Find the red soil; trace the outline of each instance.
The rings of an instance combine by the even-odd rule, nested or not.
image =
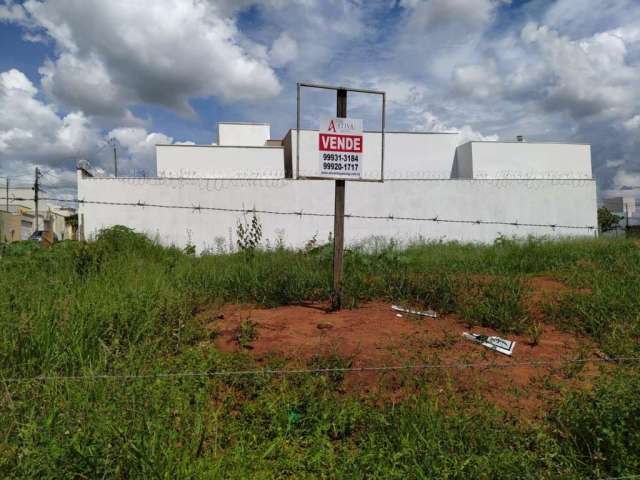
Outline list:
[[[387,303],[373,302],[355,309],[326,313],[324,305],[314,304],[266,309],[249,306],[226,305],[222,309],[203,310],[198,317],[212,330],[217,330],[216,344],[223,351],[242,351],[237,339],[239,324],[247,319],[256,324],[257,336],[247,351],[260,362],[272,354],[286,357],[291,367],[303,366],[315,355],[329,355],[333,353],[352,360],[352,367],[391,366],[426,364],[486,364],[480,368],[443,368],[351,373],[346,375],[343,387],[347,394],[376,396],[395,401],[414,392],[417,384],[411,380],[428,378],[435,391],[445,396],[451,392],[468,395],[479,394],[512,413],[531,418],[543,414],[548,400],[556,398],[559,384],[584,385],[584,380],[578,381],[569,368],[558,365],[535,366],[523,364],[529,362],[552,362],[575,359],[580,355],[593,356],[594,348],[586,339],[560,331],[550,325],[541,324],[542,332],[538,345],[532,345],[528,336],[504,335],[487,328],[471,327],[455,315],[440,316],[436,319],[403,314],[400,318]],[[553,279],[537,278],[531,281],[532,292],[527,302],[533,321],[539,321],[543,311],[539,303],[568,288]],[[517,342],[512,358],[492,351],[461,336],[464,331],[506,337]],[[576,364],[587,379],[598,370],[593,364]],[[221,312],[224,318],[217,318]]]

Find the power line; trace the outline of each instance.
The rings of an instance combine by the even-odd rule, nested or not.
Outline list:
[[[412,370],[447,369],[463,369],[512,368],[526,366],[542,367],[549,366],[561,366],[571,364],[581,364],[607,362],[613,363],[624,362],[640,362],[640,357],[617,357],[615,358],[599,358],[564,360],[537,361],[505,363],[488,362],[474,363],[455,363],[421,364],[386,366],[344,367],[328,368],[276,369],[242,370],[232,370],[199,372],[166,372],[151,374],[122,374],[70,375],[66,376],[44,375],[29,377],[17,377],[2,379],[5,383],[20,383],[36,381],[79,381],[153,379],[173,379],[193,377],[214,377],[237,376],[266,375],[287,375],[337,373],[359,373]]]
[[[306,212],[302,210],[296,211],[283,211],[256,209],[215,207],[196,205],[176,205],[140,202],[134,203],[90,200],[82,199],[69,199],[46,197],[41,200],[85,204],[105,205],[114,206],[126,206],[190,210],[195,212],[208,211],[213,211],[248,214],[249,213],[279,215],[323,217],[334,217],[333,213]],[[365,215],[345,213],[345,218],[397,221],[418,221],[440,223],[453,223],[475,225],[501,225],[517,227],[542,227],[554,229],[558,228],[594,231],[598,227],[592,226],[535,223],[514,221],[465,220],[434,217],[415,217],[396,215]],[[13,200],[31,200],[26,198],[13,197]]]
[[[4,176],[0,175],[0,178],[7,178],[11,179],[26,178],[31,179],[34,178],[30,175],[18,175],[12,176],[14,175]]]

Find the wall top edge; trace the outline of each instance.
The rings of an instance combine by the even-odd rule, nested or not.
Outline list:
[[[319,179],[289,178],[277,177],[272,177],[117,177],[95,177],[83,178],[82,181],[98,181],[102,180],[121,181],[166,181],[170,182],[185,181],[269,181],[276,180],[290,182],[321,181],[333,181],[333,179]],[[597,180],[591,177],[577,178],[533,178],[480,178],[476,179],[460,178],[441,178],[437,179],[423,178],[385,178],[383,182],[377,183],[402,182],[406,182],[410,181],[417,182],[473,182],[477,183],[490,182],[566,182],[594,182]]]
[[[402,134],[425,135],[457,135],[461,132],[454,131],[448,132],[433,132],[411,131],[405,131],[385,130],[385,135],[390,134]],[[305,132],[318,132],[318,129],[305,129],[301,128],[300,131]],[[381,133],[381,130],[363,130],[364,133]],[[296,127],[288,130],[286,136],[292,132],[297,131]]]
[[[476,143],[503,144],[542,145],[548,144],[553,145],[570,145],[587,146],[591,146],[591,144],[587,143],[572,142],[552,141],[526,141],[520,142],[516,140],[493,141],[489,140],[472,140],[459,145],[460,146]]]
[[[282,150],[285,148],[282,146],[257,146],[235,145],[218,145],[196,144],[156,144],[156,147],[189,147],[212,148],[225,148],[248,149],[271,149]]]

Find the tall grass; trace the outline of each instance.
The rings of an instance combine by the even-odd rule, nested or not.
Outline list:
[[[244,478],[248,477],[413,478],[581,478],[639,473],[637,369],[609,368],[591,392],[569,394],[547,419],[524,425],[479,400],[450,397],[445,404],[438,400],[430,383],[418,384],[416,397],[398,404],[369,403],[338,393],[342,376],[248,377],[163,379],[31,381],[13,383],[7,379],[40,375],[139,374],[161,372],[239,370],[256,367],[248,355],[220,353],[203,340],[208,336],[193,314],[200,305],[250,301],[267,307],[329,298],[331,281],[331,250],[325,245],[306,253],[279,248],[242,254],[192,256],[174,248],[165,248],[120,226],[104,232],[92,243],[63,242],[46,251],[30,244],[2,245],[0,264],[0,476],[7,478]],[[548,307],[550,322],[589,335],[609,353],[638,355],[640,332],[638,284],[640,277],[640,248],[632,240],[589,240],[501,242],[485,246],[450,243],[417,244],[402,249],[390,243],[372,243],[349,249],[345,257],[345,293],[349,306],[373,299],[402,302],[457,313],[474,322],[509,332],[521,331],[527,322],[523,304],[529,275],[547,275],[561,279],[573,288]],[[313,358],[317,365],[348,365],[351,359]]]

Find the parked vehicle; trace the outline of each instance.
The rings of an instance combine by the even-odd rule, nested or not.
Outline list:
[[[47,235],[50,235],[49,239],[50,238],[51,238],[53,243],[55,243],[59,241],[59,240],[56,234],[52,232],[47,232],[43,230],[38,230],[33,233],[29,238],[29,240],[39,242],[37,243],[42,243],[44,242]]]

